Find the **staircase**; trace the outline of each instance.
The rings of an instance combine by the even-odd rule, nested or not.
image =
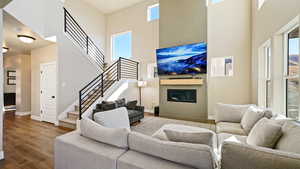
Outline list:
[[[104,63],[104,57],[103,53],[87,35],[75,20],[66,9],[64,9],[65,17],[65,21],[64,28],[65,32],[82,50],[86,52],[87,57],[103,72],[95,78],[79,91],[79,104],[74,106],[74,110],[68,112],[65,118],[59,121],[59,126],[75,129],[76,127],[77,120],[82,118],[82,114],[86,112],[101,96],[103,98],[110,88],[117,82],[123,79],[134,79],[138,80],[139,69],[139,63],[135,61],[121,57],[115,62],[107,68],[105,68]]]

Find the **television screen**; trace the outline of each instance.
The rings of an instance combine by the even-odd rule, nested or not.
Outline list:
[[[157,62],[158,74],[161,75],[181,75],[192,74],[190,75],[199,74],[205,74],[207,71],[207,44],[205,43],[198,43],[194,44],[190,44],[181,46],[167,48],[159,49],[156,50],[157,56]]]

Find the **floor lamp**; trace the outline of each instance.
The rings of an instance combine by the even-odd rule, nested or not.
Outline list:
[[[146,87],[147,86],[147,82],[145,81],[138,81],[139,92],[140,106],[142,105],[142,90],[141,89]]]

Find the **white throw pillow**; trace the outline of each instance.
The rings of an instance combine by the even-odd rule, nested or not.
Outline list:
[[[243,116],[246,111],[251,105],[238,105],[226,104],[218,103],[215,108],[216,122],[216,123],[221,122],[227,122],[240,123]]]
[[[261,119],[265,116],[265,112],[264,110],[259,108],[255,106],[250,106],[252,107],[249,107],[245,114],[243,116],[241,121],[241,125],[244,130],[247,134],[249,134],[254,125]]]
[[[263,118],[257,122],[251,131],[248,137],[247,138],[247,144],[257,146],[265,147],[270,148],[274,148],[275,145],[281,136],[282,135],[281,126],[266,118]]]
[[[126,128],[109,128],[102,126],[99,124],[87,118],[80,120],[80,127],[81,135],[94,140],[97,141],[107,144],[115,146],[121,148],[128,148],[128,136],[130,132],[130,130]]]
[[[96,113],[94,116],[94,120],[99,124],[106,127],[113,128],[126,128],[130,129],[130,125],[128,113],[127,109],[124,107],[120,107],[122,108],[119,108],[107,111]]]
[[[203,144],[208,145],[211,147],[213,147],[213,141],[214,133],[212,132],[184,132],[167,129],[164,130],[164,131],[167,137],[170,141],[176,142],[180,142],[198,144]]]

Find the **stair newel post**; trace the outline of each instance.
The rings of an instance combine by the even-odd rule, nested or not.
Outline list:
[[[121,78],[121,57],[120,57],[117,64],[117,80],[119,81]]]
[[[66,9],[64,7],[64,32],[67,32],[67,28],[66,25],[67,27],[66,22],[66,16],[67,18],[66,13]]]
[[[104,94],[104,82],[103,73],[101,76],[101,95],[103,98]]]
[[[89,38],[90,37],[86,36],[86,48],[87,52],[86,50],[87,54],[89,54]]]
[[[139,79],[139,62],[137,62],[136,65],[136,77],[138,81]]]
[[[82,105],[81,94],[81,90],[79,93],[79,120],[81,120],[82,116]]]

